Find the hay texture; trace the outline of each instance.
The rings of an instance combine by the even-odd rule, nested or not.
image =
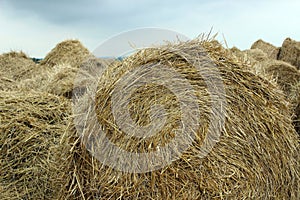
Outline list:
[[[277,59],[278,57],[278,53],[279,55],[280,48],[276,47],[273,45],[260,39],[261,40],[258,40],[252,44],[251,49],[259,49],[263,51],[268,57],[268,58],[273,59]]]
[[[289,63],[292,65],[296,66],[297,69],[300,69],[300,42],[295,41],[290,38],[286,38],[283,43],[280,51],[278,59]]]
[[[20,87],[24,90],[33,90],[42,92],[46,92],[57,95],[66,97],[66,98],[72,99],[72,94],[74,87],[74,82],[79,73],[92,73],[86,70],[88,66],[92,65],[99,69],[104,68],[104,66],[109,65],[114,61],[110,60],[106,60],[94,57],[95,56],[87,56],[80,66],[75,67],[68,64],[64,64],[56,65],[50,68],[46,68],[43,72],[34,75],[34,78],[24,81],[20,83]]]
[[[292,87],[296,85],[300,80],[300,72],[293,66],[286,62],[281,61],[277,60],[265,60],[267,61],[257,63],[253,66],[254,70],[256,73],[265,77],[269,80],[271,80],[275,81],[288,97],[291,93],[291,91]]]
[[[21,52],[15,52],[14,51],[0,55],[0,84],[1,82],[0,89],[3,90],[11,90],[17,88],[17,86],[20,81],[32,78],[32,73],[36,72],[34,71],[39,71],[39,68],[37,64],[32,61],[25,53]]]
[[[290,100],[292,104],[294,113],[293,120],[294,125],[297,132],[300,136],[300,79],[299,82],[292,87],[291,94],[289,96]]]
[[[61,187],[60,176],[61,172],[57,168],[57,164],[51,149],[58,144],[62,134],[66,128],[65,120],[70,111],[69,103],[65,99],[52,95],[44,93],[34,93],[6,92],[2,91],[0,94],[0,155],[0,199],[4,200],[17,199],[56,199],[57,192]]]
[[[170,44],[155,48],[144,49],[125,59],[118,65],[112,66],[105,71],[99,81],[95,100],[91,99],[96,105],[97,119],[88,126],[82,122],[83,136],[78,138],[75,127],[70,126],[60,150],[68,159],[64,166],[66,185],[62,189],[60,199],[233,199],[299,199],[299,143],[284,96],[275,86],[239,65],[221,45],[205,40],[196,39],[191,41],[177,44]],[[181,123],[181,117],[184,111],[180,109],[178,98],[166,87],[154,84],[148,84],[138,88],[131,95],[131,99],[126,108],[130,111],[131,118],[141,126],[145,126],[153,120],[160,120],[159,111],[150,112],[151,106],[159,104],[164,106],[167,116],[165,125],[152,137],[140,138],[126,134],[117,126],[112,109],[112,94],[122,77],[134,72],[138,74],[132,74],[136,81],[141,80],[145,74],[141,75],[139,70],[133,70],[141,67],[154,66],[159,63],[183,75],[192,86],[200,112],[199,123],[192,145],[181,154],[179,159],[175,160],[168,166],[145,173],[135,173],[123,172],[102,164],[86,150],[85,139],[94,136],[96,124],[100,122],[105,136],[118,147],[127,151],[137,153],[157,151],[172,140]],[[216,99],[212,98],[207,89],[207,85],[191,62],[202,58],[195,56],[204,51],[203,46],[215,64],[221,75],[225,90],[227,103],[223,110],[215,111],[211,107]],[[220,111],[225,115],[225,124],[221,128],[221,136],[216,144],[206,156],[201,157],[201,146],[205,137],[219,128],[209,129],[210,114],[217,117]],[[215,78],[213,70],[205,65],[201,69]],[[83,105],[82,111],[87,112],[90,108]],[[110,151],[106,151],[105,158],[110,159]],[[175,50],[185,52],[184,56],[177,54]],[[133,82],[127,75],[129,83],[128,88]],[[132,164],[129,158],[127,165]],[[116,104],[120,110],[122,105]],[[191,117],[195,116],[190,112]]]
[[[40,63],[42,65],[46,65],[50,67],[53,67],[57,65],[63,65],[61,64],[69,65],[72,67],[79,67],[81,64],[90,54],[89,50],[84,47],[79,40],[66,40],[56,45],[47,55]]]
[[[266,53],[259,49],[254,49],[244,50],[242,51],[236,48],[233,48],[229,49],[229,53],[230,51],[232,55],[237,58],[238,61],[246,65],[247,65],[251,66],[255,64],[269,59]]]
[[[290,104],[290,108],[293,113],[293,122],[299,134],[299,118],[300,120],[299,112],[299,108],[300,100],[299,102],[300,90],[300,84],[299,86],[300,78],[300,71],[293,66],[286,62],[278,60],[266,60],[266,61],[255,63],[257,64],[253,65],[252,71],[261,76],[272,82],[278,86],[278,88],[282,90],[287,99]]]

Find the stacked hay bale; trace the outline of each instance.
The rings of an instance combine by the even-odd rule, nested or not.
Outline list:
[[[286,38],[283,43],[279,54],[278,59],[289,63],[297,67],[297,69],[300,69],[300,42],[297,42],[293,40],[290,38]]]
[[[0,88],[2,90],[11,90],[17,88],[18,84],[23,80],[29,79],[32,78],[32,74],[39,70],[39,68],[37,64],[32,61],[25,53],[21,52],[15,52],[14,51],[0,55],[0,79],[1,83]]]
[[[61,188],[60,172],[57,168],[57,164],[53,154],[52,148],[59,143],[60,139],[66,128],[66,118],[70,112],[69,102],[60,97],[44,93],[23,93],[15,91],[1,91],[0,96],[0,151],[0,199],[55,199],[59,189]]]
[[[252,44],[251,49],[259,49],[263,51],[263,52],[267,54],[268,58],[273,59],[277,59],[278,57],[278,53],[279,55],[280,48],[276,47],[273,45],[260,39],[261,40],[258,40]]]
[[[56,149],[69,159],[61,167],[65,173],[64,177],[66,184],[60,192],[60,199],[208,199],[216,198],[225,199],[243,199],[247,198],[260,199],[299,199],[299,140],[291,122],[290,113],[284,96],[276,87],[266,80],[255,75],[239,64],[230,55],[221,45],[207,41],[202,41],[197,39],[189,42],[164,46],[142,50],[127,58],[122,62],[107,69],[99,81],[96,99],[91,99],[96,102],[97,119],[84,128],[84,135],[79,138],[74,127],[70,126],[63,140],[64,145]],[[92,137],[95,132],[96,123],[100,122],[105,136],[119,148],[131,153],[142,153],[156,151],[174,138],[176,131],[180,125],[182,112],[175,94],[163,87],[149,84],[137,89],[133,95],[127,109],[135,123],[145,127],[151,119],[150,106],[158,104],[163,104],[167,112],[167,122],[156,135],[146,138],[129,137],[117,126],[112,109],[112,93],[119,80],[128,73],[132,73],[141,66],[154,66],[159,63],[166,66],[182,75],[195,91],[196,100],[201,115],[193,143],[180,157],[169,165],[159,169],[145,173],[129,173],[120,171],[104,165],[91,155],[84,146],[84,138]],[[209,134],[210,114],[218,115],[211,107],[216,100],[210,96],[204,79],[193,65],[198,58],[194,53],[203,52],[203,46],[220,72],[225,89],[227,104],[222,112],[226,118],[219,141],[211,150],[207,156],[201,157],[201,146],[205,137]],[[201,69],[213,76],[213,69],[203,65]],[[177,53],[175,49],[184,52],[184,57]],[[143,76],[133,76],[138,82]]]

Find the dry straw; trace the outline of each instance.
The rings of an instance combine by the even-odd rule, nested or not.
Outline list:
[[[286,38],[283,43],[279,54],[278,59],[289,63],[295,66],[299,69],[300,69],[300,58],[299,60],[300,54],[300,42],[295,41],[290,38]]]
[[[4,200],[19,199],[55,199],[61,186],[60,177],[61,172],[57,167],[57,162],[54,158],[52,148],[59,143],[59,141],[66,128],[66,118],[69,114],[70,108],[69,102],[60,97],[44,93],[34,93],[6,92],[2,91],[0,94],[0,155],[0,199]]]
[[[294,111],[294,115],[293,120],[295,128],[299,135],[300,135],[300,79],[299,82],[293,86],[291,90],[291,94],[289,96],[291,100],[293,107]]]
[[[299,133],[299,113],[298,108],[300,103],[299,99],[300,93],[299,81],[300,83],[300,71],[293,66],[288,63],[282,61],[276,60],[266,60],[264,61],[255,63],[252,67],[252,71],[278,85],[278,86],[284,93],[286,97],[290,104],[291,111],[293,112],[293,123],[294,123],[298,133]]]
[[[58,44],[46,57],[39,65],[43,68],[43,72],[34,73],[34,78],[23,81],[19,86],[24,90],[34,90],[47,92],[69,98],[72,98],[72,93],[74,85],[74,82],[78,74],[86,65],[90,65],[92,63],[97,63],[98,67],[100,68],[107,64],[111,63],[113,60],[106,60],[94,57],[79,41],[75,40],[67,40]]]
[[[72,67],[79,67],[84,60],[90,55],[90,52],[82,45],[80,41],[76,40],[65,40],[54,47],[40,63],[42,65],[46,65],[50,67],[55,67],[53,66],[64,64],[69,65]]]
[[[11,90],[17,88],[18,84],[23,80],[32,78],[32,74],[36,72],[34,71],[39,71],[39,68],[37,64],[33,62],[30,58],[28,58],[26,54],[22,52],[15,52],[14,51],[0,55],[0,84],[1,82],[0,89],[3,90]]]
[[[234,48],[229,49],[229,52],[240,62],[246,65],[252,66],[253,64],[267,60],[269,60],[269,59],[266,53],[259,49],[254,49],[244,50],[242,51],[234,47]]]
[[[90,73],[85,71],[85,66],[93,65],[97,65],[97,68],[104,68],[105,65],[109,65],[114,61],[109,60],[105,60],[91,56],[87,57],[85,61],[83,61],[80,67],[73,67],[69,64],[65,64],[57,65],[51,68],[46,69],[42,72],[40,74],[36,74],[34,78],[25,80],[20,83],[19,88],[22,88],[24,90],[33,90],[47,92],[53,94],[60,95],[58,96],[63,96],[70,99],[72,98],[72,94],[74,87],[74,82],[77,76],[81,73]]]
[[[201,114],[199,121],[200,126],[195,133],[195,142],[175,161],[168,166],[146,173],[125,173],[103,165],[86,150],[82,142],[88,136],[93,136],[95,124],[84,127],[86,135],[80,138],[74,126],[70,126],[57,151],[67,158],[66,162],[62,162],[61,169],[64,173],[65,185],[60,192],[60,199],[214,199],[299,199],[299,139],[292,124],[290,112],[283,94],[270,82],[253,74],[244,67],[240,66],[227,50],[223,49],[218,43],[205,40],[196,39],[191,41],[142,50],[127,58],[119,64],[109,67],[100,79],[96,99],[90,99],[96,102],[98,120],[101,124],[106,136],[118,147],[130,152],[146,152],[157,151],[159,147],[164,145],[172,140],[181,120],[182,111],[177,98],[171,91],[164,87],[150,84],[139,88],[133,94],[128,106],[132,118],[141,126],[149,124],[152,114],[149,110],[153,104],[164,104],[167,114],[167,122],[156,135],[145,139],[127,136],[117,125],[111,109],[112,101],[112,93],[120,78],[145,64],[163,64],[183,75],[192,86],[195,91],[196,100]],[[205,158],[198,157],[203,140],[208,133],[209,117],[211,113],[216,114],[211,108],[214,99],[210,96],[203,78],[197,71],[192,64],[197,58],[192,56],[203,51],[204,47],[216,65],[222,77],[225,89],[227,102],[226,111],[226,121],[219,141]],[[189,55],[191,60],[187,61],[185,57],[173,52],[177,48]],[[202,67],[208,73],[214,74],[211,68]],[[83,109],[91,109],[82,104]]]
[[[268,58],[273,59],[277,59],[278,57],[278,53],[279,55],[280,48],[276,47],[273,45],[260,39],[261,40],[258,40],[252,44],[251,49],[259,49],[263,51],[268,57]]]

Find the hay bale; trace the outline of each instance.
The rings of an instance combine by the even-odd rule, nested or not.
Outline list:
[[[257,62],[259,62],[264,61],[269,59],[266,53],[259,49],[248,49],[250,50],[245,50],[243,51],[247,56],[248,57],[252,60],[252,63]]]
[[[232,48],[228,51],[231,52],[233,56],[237,58],[238,61],[247,65],[252,65],[259,62],[264,61],[268,59],[269,59],[266,53],[259,49],[254,49],[244,50],[242,51],[236,48]]]
[[[72,67],[79,67],[81,64],[90,54],[89,50],[84,47],[79,40],[65,40],[54,47],[40,63],[41,65],[45,65],[51,67],[64,64],[69,65]]]
[[[273,80],[275,82],[279,85],[280,89],[282,89],[285,94],[285,95],[289,96],[291,93],[291,88],[299,82],[300,78],[300,72],[293,66],[283,61],[275,60],[265,60],[264,62],[256,63],[253,67],[254,71],[258,74],[261,75],[269,80]]]
[[[296,67],[289,64],[283,61],[277,60],[266,60],[266,61],[255,63],[252,68],[253,72],[263,77],[277,85],[283,92],[290,105],[291,112],[293,113],[293,123],[298,133],[300,133],[298,128],[299,114],[298,108],[300,103],[299,99],[300,93],[300,88],[299,84],[300,78],[300,71],[295,68]]]
[[[1,84],[1,90],[11,90],[17,88],[18,83],[23,80],[32,78],[32,73],[39,70],[39,68],[37,64],[33,62],[30,58],[28,58],[26,54],[22,52],[15,52],[14,51],[0,55],[0,66]]]
[[[74,82],[79,73],[93,73],[91,72],[87,72],[84,67],[87,66],[94,65],[98,68],[104,68],[105,65],[109,65],[115,61],[111,60],[106,60],[94,57],[95,56],[88,56],[81,64],[80,69],[78,66],[74,67],[69,64],[62,64],[54,66],[51,68],[47,68],[41,73],[35,74],[35,78],[21,82],[20,87],[24,90],[34,90],[54,94],[65,97],[70,99],[72,98],[72,94],[74,87]]]
[[[293,112],[294,110],[293,122],[296,130],[299,135],[300,135],[300,80],[297,84],[293,85],[291,92],[291,95],[290,93],[289,98],[292,104]]]
[[[279,55],[280,48],[276,47],[273,45],[260,39],[258,40],[252,44],[251,49],[259,49],[263,51],[263,52],[267,54],[267,56],[271,59],[277,59],[278,57],[278,53]]]
[[[279,54],[278,59],[289,63],[292,65],[296,66],[299,70],[300,68],[300,42],[295,41],[290,38],[286,38],[283,43]]]
[[[0,192],[0,199],[56,199],[57,192],[61,187],[60,176],[61,172],[57,168],[57,164],[53,154],[52,148],[59,143],[60,138],[66,128],[66,118],[70,112],[69,103],[63,98],[45,93],[23,93],[12,91],[2,92],[0,94],[0,149],[0,187],[4,192]]]
[[[97,117],[96,121],[90,121],[89,117],[81,123],[90,124],[82,127],[85,134],[79,138],[75,129],[70,126],[60,150],[68,159],[64,166],[66,184],[60,193],[60,199],[176,199],[244,199],[248,198],[261,199],[299,199],[299,145],[297,135],[292,125],[290,114],[284,97],[274,85],[250,72],[236,62],[227,51],[217,44],[197,39],[189,42],[164,46],[142,50],[124,60],[118,65],[110,67],[99,80],[98,88],[95,101]],[[149,113],[151,105],[163,104],[167,113],[167,123],[155,136],[144,139],[127,136],[118,126],[112,113],[112,92],[120,79],[128,73],[139,72],[134,70],[143,65],[158,63],[163,64],[183,75],[192,86],[195,91],[196,99],[201,115],[199,122],[200,126],[195,133],[197,137],[192,144],[180,157],[169,165],[159,169],[145,173],[131,173],[119,171],[103,164],[90,155],[84,146],[86,137],[93,137],[97,121],[101,123],[104,134],[112,143],[128,152],[136,153],[157,151],[172,139],[181,123],[181,112],[178,100],[172,92],[166,88],[159,85],[149,84],[139,88],[132,94],[130,102],[127,108],[136,123],[142,126],[149,124],[149,119],[157,120],[157,116]],[[197,61],[195,55],[203,51],[201,45],[205,48],[214,62],[218,66],[225,88],[227,104],[223,111],[226,118],[219,141],[207,156],[201,157],[201,146],[204,138],[208,135],[209,119],[210,114],[219,115],[210,108],[213,100],[210,96],[203,78],[186,58],[189,57],[193,61]],[[210,74],[214,74],[212,69],[203,65],[203,70]],[[185,52],[185,56],[180,56],[174,49]],[[109,159],[110,150],[107,150],[105,158]],[[134,76],[136,81],[140,81],[142,76]],[[91,108],[81,105],[83,111]],[[132,163],[126,159],[130,168]],[[132,83],[130,77],[128,81]]]

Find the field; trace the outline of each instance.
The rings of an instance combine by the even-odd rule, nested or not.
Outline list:
[[[255,41],[250,49],[227,48],[215,39],[202,36],[186,42],[169,43],[151,48],[141,49],[122,59],[97,58],[77,40],[67,40],[58,44],[41,60],[33,58],[23,52],[10,52],[0,55],[0,199],[203,199],[300,199],[300,146],[300,42],[287,38],[279,48],[262,40]]]

